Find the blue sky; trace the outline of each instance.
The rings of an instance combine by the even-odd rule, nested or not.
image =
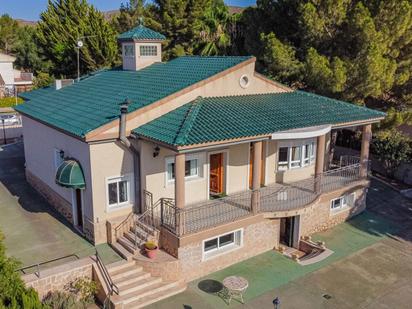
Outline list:
[[[7,13],[14,18],[24,19],[29,20],[39,20],[39,15],[47,6],[47,0],[0,0],[0,15]],[[89,3],[91,3],[100,10],[104,11],[118,9],[121,3],[127,0],[88,0]],[[247,6],[255,4],[256,0],[225,0],[225,3],[229,5],[240,6]]]

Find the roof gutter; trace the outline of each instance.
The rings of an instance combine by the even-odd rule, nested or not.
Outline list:
[[[119,134],[119,138],[122,144],[131,152],[133,159],[134,179],[135,195],[135,199],[134,204],[135,202],[134,212],[138,213],[143,211],[141,205],[140,178],[140,170],[139,166],[140,160],[140,153],[138,149],[130,142],[126,136],[126,118],[128,111],[128,107],[131,102],[127,99],[121,104],[120,111],[120,121]]]

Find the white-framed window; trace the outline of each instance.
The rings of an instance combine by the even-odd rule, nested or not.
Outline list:
[[[144,45],[140,46],[140,56],[157,56],[157,46],[155,45]]]
[[[217,236],[213,237],[214,238],[207,239],[202,242],[202,250],[203,260],[205,260],[233,250],[239,248],[243,245],[243,228],[238,230],[234,231]]]
[[[200,176],[199,169],[199,156],[195,155],[190,155],[192,156],[186,156],[185,167],[185,179],[187,179],[196,178]],[[175,179],[175,165],[174,158],[166,158],[166,174],[167,182],[173,182]]]
[[[336,212],[348,207],[353,207],[355,203],[355,192],[348,194],[335,199],[332,199],[331,201],[330,208],[332,212]]]
[[[125,44],[124,46],[123,44],[123,48],[124,56],[127,57],[134,57],[135,55],[135,46],[131,44]]]
[[[57,170],[63,162],[64,160],[64,156],[62,150],[54,148],[54,164],[56,172]]]
[[[107,203],[109,208],[114,208],[119,207],[130,204],[130,188],[131,190],[130,181],[130,177],[124,176],[119,177],[115,177],[107,179]]]
[[[316,145],[315,141],[309,141],[305,141],[297,142],[289,142],[281,143],[278,152],[278,171],[282,171],[286,170],[299,168],[311,165],[315,162]]]

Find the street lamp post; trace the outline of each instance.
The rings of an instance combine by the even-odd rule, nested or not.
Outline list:
[[[3,134],[4,144],[7,144],[6,134],[5,127],[5,119],[1,119],[2,121]]]
[[[88,36],[82,36],[77,38],[77,47],[76,45],[77,53],[77,80],[79,83],[80,79],[80,48],[82,48],[84,44],[82,40],[88,38],[95,37],[98,35],[92,35]]]

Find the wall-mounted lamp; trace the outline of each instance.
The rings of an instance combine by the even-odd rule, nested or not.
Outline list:
[[[154,149],[153,156],[154,158],[158,156],[160,152],[160,147],[158,146],[157,145]]]
[[[63,150],[60,150],[59,154],[62,159],[64,158],[64,154],[65,154]]]

